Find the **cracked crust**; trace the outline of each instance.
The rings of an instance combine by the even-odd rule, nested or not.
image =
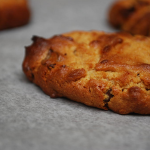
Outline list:
[[[111,7],[109,13],[109,20],[110,24],[117,28],[119,28],[125,31],[129,32],[133,34],[139,34],[147,36],[150,36],[150,0],[117,0]]]
[[[59,97],[66,97],[72,100],[86,104],[86,105],[95,107],[106,110],[109,109],[117,113],[122,114],[136,113],[141,114],[150,114],[150,38],[142,36],[133,36],[127,33],[113,33],[109,34],[104,32],[94,31],[87,32],[83,31],[75,31],[69,33],[53,36],[50,40],[35,36],[32,38],[33,44],[26,48],[25,58],[23,62],[23,70],[29,80],[41,87],[44,92],[54,98]]]
[[[0,30],[11,28],[12,28],[24,25],[28,23],[30,18],[30,13],[28,5],[27,0],[0,0]]]

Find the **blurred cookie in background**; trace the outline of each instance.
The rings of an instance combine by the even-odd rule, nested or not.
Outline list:
[[[132,34],[139,34],[147,36],[150,36],[150,0],[119,0],[115,2],[114,2],[111,7],[109,11],[108,17],[109,21],[110,24],[116,28],[118,28],[125,31],[129,32]]]
[[[30,11],[29,7],[28,2],[27,0],[0,0],[0,30],[12,28],[17,27],[24,25],[28,23],[30,19]]]

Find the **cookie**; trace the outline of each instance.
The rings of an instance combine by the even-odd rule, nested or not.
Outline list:
[[[150,36],[150,0],[119,0],[115,2],[114,3],[111,7],[108,16],[110,24],[115,27],[131,33],[132,34],[139,34],[147,36]]]
[[[108,33],[97,31],[74,31],[72,32],[54,36],[51,38],[47,39],[35,36],[32,38],[33,42],[30,46],[26,47],[25,57],[23,63],[23,70],[28,79],[32,82],[41,87],[44,92],[53,98],[62,97],[66,97],[74,101],[83,103],[86,105],[106,110],[111,110],[117,113],[122,114],[136,113],[141,114],[150,114],[150,38],[138,35],[137,36],[133,36],[128,33]]]
[[[24,25],[28,23],[30,18],[30,11],[28,5],[27,0],[1,0],[0,3],[0,30],[11,28],[12,28]]]

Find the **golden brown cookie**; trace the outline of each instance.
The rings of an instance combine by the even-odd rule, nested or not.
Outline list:
[[[76,31],[68,33],[54,36],[50,40],[35,36],[32,39],[34,43],[30,46],[26,47],[26,51],[25,58],[23,62],[23,70],[29,80],[41,87],[44,92],[54,98],[59,97],[66,97],[72,100],[83,103],[89,106],[97,107],[101,109],[107,110],[109,109],[117,113],[122,114],[134,113],[143,114],[150,114],[150,38],[142,36],[133,36],[127,33],[113,33],[109,34],[104,32],[94,31],[89,32],[83,31]]]
[[[119,0],[115,2],[114,3],[110,9],[109,14],[109,20],[110,24],[117,28],[119,28],[123,30],[131,33],[132,34],[139,34],[147,36],[150,36],[150,0]]]
[[[24,25],[28,23],[30,18],[30,13],[28,5],[27,0],[0,0],[0,30],[11,28],[12,28]]]

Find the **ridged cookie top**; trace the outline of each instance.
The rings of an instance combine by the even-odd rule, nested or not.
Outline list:
[[[29,80],[34,82],[42,88],[44,92],[48,94],[52,97],[67,97],[73,100],[81,102],[88,105],[104,109],[110,109],[121,114],[125,114],[133,112],[142,114],[146,114],[150,113],[150,91],[149,93],[150,85],[150,38],[142,36],[132,36],[127,33],[115,33],[109,34],[97,31],[86,32],[80,31],[76,31],[60,35],[57,35],[49,39],[46,39],[34,36],[32,45],[26,48],[26,55],[23,64],[23,69]]]

